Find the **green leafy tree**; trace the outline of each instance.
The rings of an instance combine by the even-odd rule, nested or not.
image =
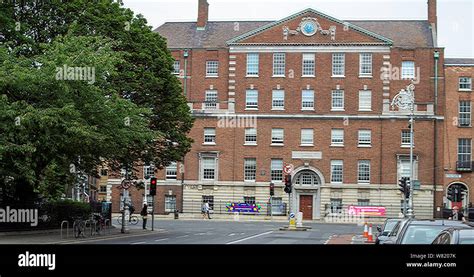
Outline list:
[[[162,37],[152,31],[144,18],[112,1],[90,1],[86,0],[58,1],[8,1],[0,3],[0,88],[2,92],[0,100],[0,117],[2,136],[0,140],[0,172],[2,191],[11,190],[11,181],[33,185],[34,190],[53,193],[58,182],[71,182],[71,175],[63,170],[72,164],[80,171],[93,173],[99,163],[106,161],[115,169],[125,166],[132,169],[137,161],[153,162],[159,169],[173,161],[181,160],[190,149],[192,140],[186,136],[192,127],[193,121],[179,82],[171,73],[173,60]],[[77,66],[89,66],[94,63],[96,80],[92,85],[85,82],[66,82],[53,79],[56,68],[64,65]],[[18,119],[22,122],[19,126],[12,124]],[[123,128],[125,123],[131,123],[127,128]]]

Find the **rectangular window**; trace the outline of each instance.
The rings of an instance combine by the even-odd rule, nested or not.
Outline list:
[[[460,139],[458,139],[458,161],[461,162],[471,162],[472,160],[472,139],[462,138]]]
[[[100,175],[103,176],[108,176],[108,170],[106,169],[101,169],[100,171]]]
[[[207,144],[215,144],[216,142],[216,129],[214,128],[204,128],[204,143]]]
[[[459,80],[459,90],[462,91],[471,91],[472,89],[472,78],[468,77],[460,77]]]
[[[246,158],[248,159],[244,159],[244,180],[247,181],[255,181],[256,179],[256,159],[254,158]]]
[[[101,185],[100,188],[99,192],[102,193],[106,193],[107,191],[107,186],[105,185]]]
[[[215,176],[216,171],[217,163],[216,165],[217,160],[216,157],[202,157],[202,179],[205,180],[216,180],[216,174]]]
[[[361,146],[370,146],[371,144],[371,130],[359,130],[358,135],[358,145]]]
[[[402,79],[414,79],[416,78],[415,73],[415,62],[413,61],[406,61],[402,62]]]
[[[165,212],[172,213],[176,210],[176,196],[169,195],[165,195]]]
[[[302,76],[307,77],[311,77],[315,76],[315,54],[303,54],[302,61],[303,59],[302,66]]]
[[[273,76],[279,76],[277,77],[285,76],[285,70],[286,72],[285,65],[286,61],[285,60],[285,53],[274,53],[273,56]]]
[[[334,111],[343,111],[344,109],[344,91],[342,90],[333,90],[332,93],[332,105],[331,109]]]
[[[274,129],[272,129],[272,131],[271,135],[272,135],[271,139],[271,143],[274,144],[278,144],[283,145],[284,143],[284,129],[276,128]]]
[[[178,75],[180,74],[180,62],[179,60],[175,60],[173,64],[173,74]]]
[[[344,144],[344,130],[342,129],[332,129],[331,132],[331,146],[343,146]]]
[[[370,199],[358,199],[358,206],[370,206]]]
[[[341,213],[343,208],[342,201],[342,199],[338,198],[331,198],[330,201],[330,212],[333,213]]]
[[[206,64],[206,77],[217,77],[218,75],[218,61],[207,61]]]
[[[247,76],[258,76],[259,74],[259,54],[257,53],[250,53],[248,54],[247,55]]]
[[[400,155],[397,162],[398,166],[398,180],[402,178],[402,177],[406,177],[409,178],[410,176],[410,169],[411,171],[410,163],[410,159],[409,155]],[[417,180],[418,164],[417,157],[415,156],[413,161],[414,163],[413,168],[414,166],[414,179]]]
[[[410,140],[411,142],[410,135],[410,130],[402,130],[401,137],[401,146],[404,147],[410,147]]]
[[[245,144],[251,144],[256,145],[257,143],[257,129],[255,128],[246,128],[245,131]]]
[[[314,142],[313,140],[314,136],[313,131],[314,133],[313,129],[301,129],[301,145],[310,145],[312,146]]]
[[[215,109],[217,108],[218,96],[218,92],[215,90],[210,90],[205,92],[205,109],[209,109],[210,110]]]
[[[177,164],[176,162],[172,162],[169,166],[166,167],[166,180],[176,180],[177,178]]]
[[[258,109],[258,91],[256,90],[247,90],[246,93],[246,109]]]
[[[337,53],[332,55],[332,75],[336,77],[343,77],[345,74],[345,54],[343,53]]]
[[[470,127],[471,125],[471,101],[460,101],[459,104],[459,127]]]
[[[358,161],[358,183],[361,183],[366,184],[370,183],[370,161],[366,160],[361,160],[363,161]]]
[[[364,53],[360,54],[360,76],[372,76],[372,54],[368,53]]]
[[[155,169],[154,165],[150,164],[151,165],[144,165],[143,167],[144,173],[144,177],[151,177],[155,176]]]
[[[285,94],[283,90],[273,90],[272,93],[272,109],[275,110],[284,110],[284,94]]]
[[[343,181],[343,161],[341,160],[332,160],[331,163],[331,183],[342,183]]]
[[[302,110],[314,110],[315,105],[314,104],[314,91],[312,90],[303,90],[302,93]]]
[[[372,93],[373,92],[364,90],[365,91],[359,91],[359,111],[371,111],[372,109]]]
[[[279,159],[272,159],[271,162],[271,181],[280,182],[283,180],[283,160]]]
[[[255,205],[256,204],[256,200],[255,197],[251,197],[245,196],[243,198],[244,203],[251,205]]]
[[[210,210],[214,210],[214,196],[204,195],[202,197],[202,202],[204,203],[208,203],[209,205]]]

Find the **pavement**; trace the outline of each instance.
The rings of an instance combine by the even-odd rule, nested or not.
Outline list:
[[[0,235],[0,244],[126,244],[130,245],[149,244],[213,244],[217,245],[250,244],[356,244],[366,243],[359,238],[363,227],[353,224],[332,224],[308,221],[303,224],[311,228],[306,231],[281,231],[280,227],[287,225],[287,222],[273,221],[253,221],[205,220],[199,219],[181,220],[157,219],[154,224],[155,230],[151,232],[151,219],[148,223],[148,230],[142,230],[141,222],[134,226],[129,226],[129,230],[126,234],[122,234],[118,225],[113,228],[107,234],[77,239],[70,236],[61,238],[59,231],[42,234],[28,234],[24,233],[20,234]]]

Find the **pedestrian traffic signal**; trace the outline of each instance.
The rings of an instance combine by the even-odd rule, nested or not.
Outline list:
[[[150,180],[150,195],[154,196],[156,195],[157,179],[158,178],[152,177]]]
[[[410,187],[410,181],[408,177],[402,177],[399,181],[399,190],[401,191],[405,198],[409,198],[410,192],[409,185]]]
[[[289,194],[292,190],[291,175],[290,176],[289,174],[285,176],[285,186],[284,191]]]
[[[274,183],[270,183],[270,196],[274,196]]]

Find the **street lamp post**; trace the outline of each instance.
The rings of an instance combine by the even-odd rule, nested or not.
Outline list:
[[[414,191],[414,123],[415,123],[414,119],[415,97],[414,92],[415,86],[412,82],[406,89],[402,89],[394,98],[392,102],[392,108],[397,107],[404,110],[410,110],[410,117],[409,121],[410,125],[410,169],[409,192],[407,213],[407,217],[412,218],[415,216],[414,211],[413,195]]]

